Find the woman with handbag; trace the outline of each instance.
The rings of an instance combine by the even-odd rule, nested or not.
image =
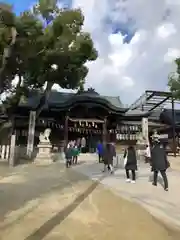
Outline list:
[[[136,154],[136,150],[135,150],[134,146],[130,145],[125,151],[124,154],[124,165],[126,172],[126,178],[127,176],[126,182],[128,182],[135,183],[136,179],[137,162]],[[132,181],[130,178],[130,170],[132,174]]]
[[[170,166],[170,164],[167,158],[167,155],[163,145],[160,143],[158,135],[157,137],[153,139],[154,145],[151,151],[151,162],[152,170],[154,174],[153,179],[153,183],[151,183],[155,186],[157,186],[158,173],[160,172],[164,182],[164,190],[167,191],[168,191],[168,181],[166,173],[166,171]]]

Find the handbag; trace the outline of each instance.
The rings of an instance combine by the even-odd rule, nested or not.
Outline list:
[[[127,162],[127,155],[124,159],[124,168],[126,166]]]
[[[128,151],[127,153],[126,151],[126,154],[124,158],[124,168],[126,166],[127,162]]]

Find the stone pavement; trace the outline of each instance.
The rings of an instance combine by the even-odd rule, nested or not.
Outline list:
[[[172,157],[174,156],[168,156],[168,158],[171,163],[171,168],[175,170],[180,171],[180,156]]]
[[[17,239],[19,240],[24,239],[33,232],[36,228],[40,226],[48,219],[72,202],[80,193],[85,191],[92,185],[92,181],[88,180],[86,176],[70,171],[72,172],[64,170],[64,165],[58,163],[47,166],[37,166],[33,164],[22,165],[11,169],[6,169],[0,179],[0,239]]]
[[[116,176],[103,176],[101,172],[101,166],[93,161],[89,161],[88,163],[84,163],[70,169],[65,169],[63,164],[57,162],[48,166],[37,166],[33,164],[22,165],[3,172],[0,179],[0,240],[39,240],[43,239],[48,240],[72,240],[108,240],[110,239],[117,240],[121,239],[126,240],[150,240],[154,239],[163,240],[180,240],[180,235],[178,232],[171,230],[155,220],[152,216],[137,204],[126,200],[115,194],[108,188],[106,182],[115,185],[112,180],[118,178],[118,171]],[[100,181],[92,181],[86,175],[87,175]],[[137,187],[137,185],[128,185],[129,188]],[[118,182],[124,183],[120,176]],[[121,193],[120,190],[114,192]],[[105,185],[100,184],[101,181]]]
[[[180,172],[175,170],[169,169],[167,173],[169,181],[169,192],[165,192],[162,185],[163,185],[161,177],[159,175],[159,183],[157,187],[152,186],[152,174],[148,165],[143,163],[140,164],[137,175],[138,178],[136,184],[125,183],[125,172],[123,166],[119,165],[119,166],[115,171],[114,175],[106,174],[102,173],[103,165],[98,163],[94,161],[95,162],[90,162],[81,166],[76,166],[75,170],[84,174],[94,180],[99,180],[103,184],[108,187],[112,190],[117,194],[127,199],[135,202],[141,205],[153,215],[168,224],[170,224],[180,229],[180,197],[179,188],[180,176]],[[103,175],[105,175],[103,179],[102,178]]]

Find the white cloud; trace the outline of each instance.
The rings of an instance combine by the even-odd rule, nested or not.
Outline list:
[[[175,49],[169,48],[167,52],[164,57],[164,61],[170,63],[179,56],[180,56],[180,49]]]
[[[95,45],[100,53],[97,61],[88,64],[89,72],[87,79],[87,87],[91,86],[102,94],[115,95],[119,95],[125,103],[130,103],[134,100],[147,89],[165,90],[167,85],[169,71],[172,72],[175,68],[173,61],[176,57],[180,55],[180,23],[179,19],[180,11],[180,5],[178,0],[119,0],[103,0],[99,1],[93,0],[86,1],[82,0],[73,0],[73,7],[81,7],[85,16],[85,30],[90,31],[92,35]],[[123,38],[122,33],[112,34],[112,25],[123,26],[129,31],[135,31],[135,34],[130,43],[123,43]]]
[[[179,19],[180,13],[180,0],[101,0],[72,0],[72,7],[76,8],[80,6],[85,16],[85,22],[84,29],[90,32],[94,41],[95,45],[99,52],[99,57],[95,62],[91,62],[87,64],[89,68],[89,72],[86,83],[86,87],[93,87],[100,93],[106,95],[119,95],[124,103],[131,103],[139,97],[146,89],[167,90],[168,74],[175,70],[174,59],[180,55],[180,23]],[[135,32],[135,33],[129,44],[123,42],[125,37],[119,32],[112,34],[112,26],[117,26],[125,28],[129,32]],[[69,6],[71,0],[59,0],[59,7],[64,7]],[[60,92],[62,89],[56,85],[52,87]]]
[[[165,39],[176,33],[177,31],[175,27],[172,23],[165,23],[167,24],[159,25],[161,26],[157,29],[157,33],[160,38]]]

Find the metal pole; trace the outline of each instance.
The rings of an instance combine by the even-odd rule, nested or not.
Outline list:
[[[173,141],[173,147],[174,157],[176,157],[176,130],[175,132],[176,126],[175,112],[174,107],[174,99],[172,95],[172,127]]]
[[[103,127],[103,141],[104,147],[106,145],[107,141],[107,117],[104,118]]]

